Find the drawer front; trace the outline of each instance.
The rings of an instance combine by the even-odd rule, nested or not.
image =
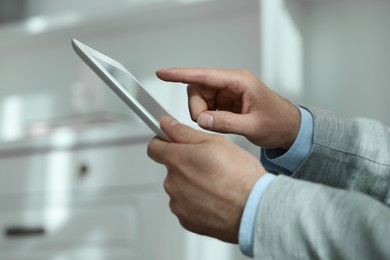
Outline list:
[[[30,249],[36,249],[43,250],[47,248],[64,247],[62,248],[73,247],[83,244],[86,247],[101,247],[108,246],[112,244],[123,245],[135,248],[139,232],[140,222],[136,206],[131,204],[120,207],[116,206],[73,208],[50,208],[43,210],[33,210],[17,213],[12,212],[0,214],[0,223],[2,223],[3,235],[0,239],[0,251],[12,248],[18,248],[22,244]]]
[[[148,184],[161,184],[161,182],[164,178],[165,168],[162,166],[157,164],[147,156],[147,143],[128,146],[120,146],[113,148],[103,148],[99,149],[78,151],[77,154],[76,163],[74,171],[78,172],[77,180],[73,182],[78,184],[76,186],[85,188],[90,187],[97,187],[118,186],[125,185],[130,186]]]
[[[146,154],[147,144],[145,141],[144,143],[119,145],[115,146],[99,147],[92,149],[68,150],[60,150],[47,153],[1,159],[0,164],[1,169],[0,178],[5,181],[0,182],[0,194],[9,193],[26,193],[48,191],[56,192],[77,189],[94,189],[104,187],[129,186],[137,186],[147,184],[160,184],[164,176],[165,169],[151,160]]]
[[[161,195],[157,193],[146,193],[146,194],[130,196],[121,202],[107,205],[92,204],[88,206],[76,207],[55,207],[39,210],[31,209],[16,212],[12,211],[0,213],[0,223],[2,234],[0,241],[0,259],[36,259],[71,259],[82,259],[88,255],[86,259],[141,259],[152,256],[153,252],[161,243],[160,224],[169,214],[167,210],[162,210],[161,203]],[[94,258],[94,254],[100,253],[100,257]],[[68,258],[55,258],[54,256],[60,257],[61,255]],[[112,258],[106,258],[108,253]],[[119,258],[119,256],[127,256],[124,258]],[[54,258],[45,257],[50,256]]]

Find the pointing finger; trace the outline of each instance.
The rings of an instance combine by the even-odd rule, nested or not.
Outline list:
[[[157,77],[164,81],[175,82],[179,82],[189,84],[198,84],[207,86],[213,88],[217,89],[221,89],[231,84],[235,78],[235,74],[234,71],[223,70],[221,69],[197,68],[172,68],[160,70],[156,72]]]

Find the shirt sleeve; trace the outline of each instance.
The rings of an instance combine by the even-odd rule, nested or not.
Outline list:
[[[258,179],[258,180],[255,184],[248,198],[242,215],[239,232],[239,244],[241,252],[249,257],[253,257],[253,247],[254,227],[256,216],[257,210],[263,193],[266,187],[273,181],[276,176],[272,174],[268,173]]]
[[[262,149],[261,154],[261,161],[264,167],[270,171],[287,173],[291,175],[299,166],[307,156],[311,149],[313,142],[313,118],[310,112],[304,108],[298,107],[301,114],[301,123],[297,138],[291,148],[287,151],[280,149],[270,149],[266,150]],[[258,208],[261,202],[262,195],[267,186],[274,180],[276,176],[268,172],[257,181],[251,191],[246,203],[241,220],[239,234],[239,246],[242,253],[250,257],[253,257],[253,244],[254,226]]]
[[[309,111],[304,108],[298,107],[300,111],[301,115],[301,122],[299,131],[296,140],[288,151],[281,149],[261,149],[261,161],[263,165],[268,171],[287,174],[290,175],[297,170],[309,153],[312,147],[313,143],[313,133],[314,129],[313,124],[313,117]]]

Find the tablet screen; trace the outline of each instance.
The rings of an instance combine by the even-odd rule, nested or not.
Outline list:
[[[168,114],[162,106],[156,102],[156,100],[142,87],[140,85],[129,73],[124,71],[119,68],[113,66],[106,62],[102,60],[98,59],[98,60],[104,67],[107,71],[109,73],[120,83],[120,85],[124,87],[126,91],[128,91],[130,95],[136,99],[143,107],[147,108],[147,110],[154,118],[159,120],[161,117]]]
[[[151,96],[125,67],[118,62],[107,56],[95,50],[76,40],[72,40],[72,45],[76,52],[85,63],[110,87],[148,126],[162,139],[169,141],[169,139],[160,128],[159,123],[160,118],[165,115],[170,115],[167,111]]]

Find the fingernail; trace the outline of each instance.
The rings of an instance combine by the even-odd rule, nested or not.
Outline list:
[[[171,126],[175,126],[175,125],[179,124],[179,121],[178,121],[174,118],[171,117],[171,121],[170,124]]]
[[[170,116],[164,116],[159,120],[161,121],[165,121],[165,124],[170,126],[174,126],[180,123],[178,122],[180,121],[178,121],[174,118]]]
[[[214,117],[211,115],[206,113],[202,113],[199,117],[197,121],[198,125],[206,129],[212,129],[214,121]]]

